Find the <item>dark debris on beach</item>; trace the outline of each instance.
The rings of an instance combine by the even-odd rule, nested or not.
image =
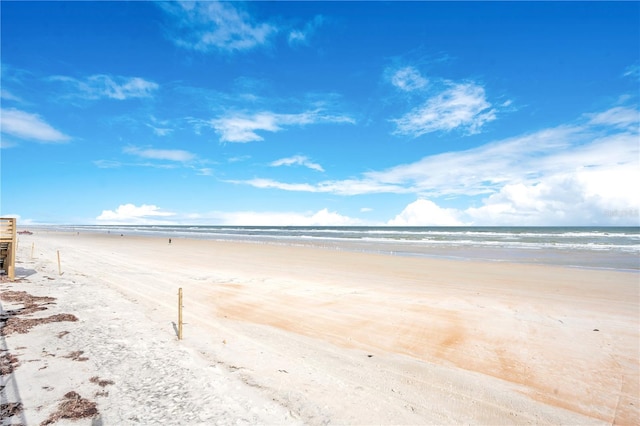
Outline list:
[[[58,314],[42,318],[18,318],[18,316],[30,315],[36,312],[47,310],[47,305],[51,305],[55,303],[55,298],[44,296],[34,296],[22,291],[9,291],[0,292],[0,300],[9,302],[22,304],[23,308],[14,309],[5,311],[0,317],[1,328],[0,329],[0,335],[7,336],[13,333],[17,333],[24,334],[29,332],[31,328],[41,324],[66,321],[78,321],[78,318],[71,314]]]
[[[64,400],[59,405],[57,410],[49,416],[46,420],[41,423],[41,426],[44,426],[52,424],[61,419],[69,419],[73,420],[85,418],[91,418],[96,416],[99,414],[96,403],[87,399],[83,398],[75,391],[71,391],[64,395]]]
[[[12,354],[7,352],[0,355],[0,376],[3,376],[11,374],[19,364],[18,358]]]
[[[74,322],[79,320],[75,315],[65,313],[57,314],[46,317],[36,318],[28,317],[37,312],[47,310],[49,305],[55,305],[55,298],[46,296],[34,296],[24,291],[17,291],[7,290],[0,293],[0,300],[15,304],[22,305],[22,307],[4,310],[0,316],[0,336],[7,336],[14,333],[24,334],[29,332],[31,328],[43,324],[66,321]],[[61,419],[67,419],[72,420],[96,417],[99,413],[96,403],[80,396],[76,391],[70,391],[64,395],[63,401],[58,405],[57,410],[50,415],[40,425],[50,425]],[[20,364],[18,358],[6,349],[1,349],[0,354],[0,372],[2,376],[13,374],[14,370]],[[22,402],[7,402],[0,405],[0,420],[8,419],[20,414],[23,410]],[[82,356],[84,351],[74,351],[64,357],[76,361],[85,361],[89,358]],[[96,376],[89,380],[102,387],[113,384],[111,380],[102,380]],[[57,337],[61,338],[70,332],[65,331],[58,333]],[[4,387],[0,390],[4,391]]]
[[[89,381],[92,383],[99,385],[101,387],[105,387],[108,385],[113,385],[114,383],[113,381],[109,380],[102,380],[97,376],[92,376]]]
[[[56,322],[71,321],[73,322],[78,321],[78,318],[71,314],[58,314],[43,318],[23,319],[14,317],[6,319],[0,318],[0,321],[5,321],[4,325],[0,331],[0,335],[7,336],[13,333],[18,333],[23,334],[28,333],[30,329],[38,325]]]
[[[18,402],[9,402],[0,404],[0,420],[10,418],[17,415],[21,413],[23,409],[22,403]]]
[[[83,351],[74,351],[68,354],[69,355],[64,356],[64,358],[68,358],[74,361],[86,361],[90,358],[86,357],[84,357],[81,355],[85,352]]]

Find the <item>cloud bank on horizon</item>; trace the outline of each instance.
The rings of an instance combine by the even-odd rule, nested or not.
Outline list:
[[[181,224],[311,226],[543,226],[640,225],[640,111],[638,107],[640,34],[638,3],[505,3],[452,4],[423,2],[393,3],[219,2],[146,3],[3,3],[1,96],[2,214],[18,216],[25,223],[123,224]]]

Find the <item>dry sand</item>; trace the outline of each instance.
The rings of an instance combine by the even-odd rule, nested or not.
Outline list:
[[[35,325],[25,333],[2,333],[2,424],[41,424],[56,418],[56,424],[92,425],[167,424],[638,424],[640,367],[639,273],[513,264],[452,261],[358,253],[317,248],[175,239],[170,246],[165,238],[41,232],[20,236],[16,282],[0,284],[4,332],[19,319],[55,318],[50,322]],[[176,339],[178,287],[184,291],[184,340]],[[53,298],[31,303],[46,310],[18,311],[25,306],[12,291]],[[71,403],[87,408],[85,420],[58,419]],[[56,253],[59,249],[63,274],[59,276]]]

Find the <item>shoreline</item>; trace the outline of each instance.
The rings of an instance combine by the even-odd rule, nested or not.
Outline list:
[[[298,247],[175,238],[170,246],[164,237],[140,237],[103,234],[38,232],[20,237],[18,275],[29,273],[24,280],[40,280],[39,289],[67,298],[81,323],[98,291],[110,294],[104,305],[125,303],[128,307],[95,314],[94,321],[145,324],[138,333],[139,343],[126,345],[127,339],[109,327],[113,340],[123,341],[121,351],[147,347],[158,337],[144,330],[150,327],[168,344],[186,350],[186,372],[201,364],[215,366],[225,379],[259,393],[246,400],[242,390],[233,406],[260,405],[263,397],[292,414],[277,421],[306,423],[455,424],[464,423],[631,424],[638,418],[638,341],[638,285],[636,272],[597,271],[542,265],[442,260]],[[178,286],[185,289],[185,340],[175,341],[176,297]],[[114,381],[123,398],[130,392],[122,388],[123,375],[111,379],[100,369],[109,364],[98,350],[89,351],[100,376]],[[63,276],[57,276],[55,254],[61,251]],[[112,416],[113,402],[97,403]],[[136,362],[152,362],[138,353]],[[28,258],[33,244],[37,250],[33,259]],[[138,318],[127,318],[133,307]]]
[[[232,243],[241,242],[288,247],[315,248],[359,253],[458,261],[465,262],[490,262],[510,264],[559,266],[580,269],[629,272],[640,273],[640,253],[629,251],[592,250],[553,247],[535,248],[482,246],[443,242],[438,243],[419,241],[373,241],[354,239],[278,237],[258,237],[251,235],[242,235],[231,237],[222,237],[216,234],[196,235],[174,235],[166,231],[136,231],[132,228],[133,232],[124,235],[128,237],[171,238],[175,240],[214,241],[222,243]],[[111,234],[106,230],[99,231],[79,226],[68,226],[74,230],[66,230],[47,226],[31,227],[38,231],[66,234],[85,233],[97,236],[120,234],[120,229]],[[614,229],[636,229],[631,227],[610,227]],[[493,229],[492,226],[483,229]]]

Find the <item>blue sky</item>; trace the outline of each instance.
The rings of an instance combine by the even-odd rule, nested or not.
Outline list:
[[[23,224],[393,225],[639,225],[640,199],[639,111],[640,65],[640,2],[585,2],[247,2],[1,2],[1,214],[17,216]]]

